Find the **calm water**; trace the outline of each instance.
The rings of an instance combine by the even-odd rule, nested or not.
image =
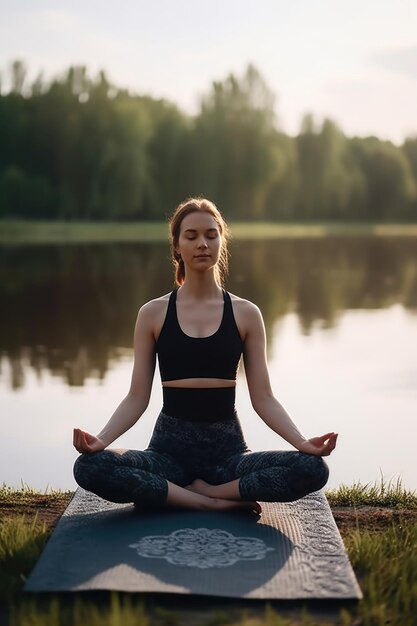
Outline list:
[[[328,459],[331,471],[328,487],[356,481],[373,482],[383,474],[388,480],[400,477],[407,488],[417,489],[415,446],[417,431],[417,238],[338,238],[233,242],[228,290],[255,302],[263,312],[268,336],[268,359],[274,392],[306,437],[333,430],[340,433],[338,447]],[[132,338],[137,309],[146,301],[169,291],[173,284],[167,244],[148,244],[3,247],[0,251],[0,481],[15,487],[24,482],[36,488],[75,488],[71,467],[78,453],[71,447],[73,426],[97,433],[129,389],[132,364]],[[237,406],[249,446],[254,450],[292,448],[265,425],[251,408],[243,372],[238,379]],[[151,404],[136,426],[118,440],[117,447],[145,448],[161,405],[160,376],[156,370]]]

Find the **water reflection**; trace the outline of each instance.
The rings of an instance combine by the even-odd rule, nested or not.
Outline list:
[[[17,390],[25,385],[25,373],[31,368],[40,378],[45,370],[63,379],[71,386],[82,386],[88,378],[104,379],[111,361],[131,352],[133,331],[137,310],[146,301],[169,291],[173,285],[168,246],[163,243],[0,247],[0,349],[11,373],[0,372],[1,383]],[[258,304],[263,313],[269,342],[272,342],[272,327],[285,314],[295,311],[304,334],[309,334],[316,325],[329,329],[337,325],[338,316],[347,309],[383,308],[398,302],[410,310],[417,310],[417,238],[402,238],[335,237],[322,239],[291,239],[260,241],[234,241],[231,248],[230,276],[226,286],[229,290]]]

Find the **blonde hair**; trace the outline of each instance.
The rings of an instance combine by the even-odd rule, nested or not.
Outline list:
[[[229,255],[228,246],[228,242],[230,238],[230,233],[227,225],[219,210],[213,202],[205,198],[193,197],[184,201],[178,205],[169,219],[171,252],[171,256],[175,269],[175,281],[180,286],[185,282],[185,268],[183,260],[176,250],[179,239],[182,221],[188,215],[195,212],[205,212],[211,215],[215,220],[218,226],[222,241],[219,259],[214,269],[214,276],[216,281],[219,286],[224,286],[224,280],[228,272],[228,261]]]

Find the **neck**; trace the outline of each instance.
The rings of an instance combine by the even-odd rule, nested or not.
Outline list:
[[[222,289],[215,281],[213,273],[209,273],[205,272],[204,274],[194,275],[196,274],[189,274],[179,290],[181,292],[181,296],[191,300],[202,300],[220,298],[222,295]]]

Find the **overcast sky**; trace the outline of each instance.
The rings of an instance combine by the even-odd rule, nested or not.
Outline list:
[[[31,80],[43,69],[46,80],[63,72],[72,64],[85,64],[93,76],[100,69],[105,69],[109,79],[118,86],[174,101],[187,113],[198,111],[199,97],[209,91],[212,80],[223,80],[231,71],[241,77],[248,63],[254,64],[277,97],[276,113],[282,129],[291,134],[298,132],[303,114],[311,111],[319,121],[328,116],[336,121],[347,135],[374,135],[400,143],[406,136],[417,135],[417,0],[230,0],[40,0],[0,0],[0,69],[6,89],[9,63],[17,58],[25,61]]]

